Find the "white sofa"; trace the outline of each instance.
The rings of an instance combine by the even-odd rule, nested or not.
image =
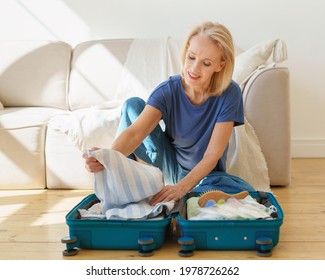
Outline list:
[[[115,95],[124,70],[123,65],[127,58],[129,49],[134,40],[120,39],[83,42],[73,48],[64,42],[26,41],[0,42],[0,122],[0,189],[60,189],[93,188],[93,175],[85,170],[81,150],[76,147],[67,134],[49,125],[50,121],[59,116],[70,116],[71,112],[76,113],[118,98],[123,99]],[[290,129],[289,94],[289,72],[287,67],[275,65],[255,70],[246,81],[242,83],[246,117],[254,128],[267,163],[271,185],[288,185],[290,181]],[[161,57],[154,58],[154,52],[147,63],[154,65],[161,63]],[[118,120],[115,110],[115,116],[112,122],[111,134],[115,133]],[[149,50],[144,49],[139,58],[146,58]],[[168,70],[164,72],[166,77],[176,69]]]

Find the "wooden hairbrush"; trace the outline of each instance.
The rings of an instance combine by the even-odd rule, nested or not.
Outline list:
[[[212,190],[214,191],[209,191],[202,194],[199,199],[198,202],[198,203],[200,207],[204,207],[206,205],[207,201],[212,200],[216,202],[217,202],[221,199],[227,200],[228,198],[233,197],[237,199],[242,199],[249,195],[249,193],[248,191],[244,191],[237,193],[233,194],[229,194],[222,191]]]

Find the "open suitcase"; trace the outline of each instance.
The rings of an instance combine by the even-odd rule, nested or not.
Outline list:
[[[272,250],[279,242],[280,228],[283,222],[283,213],[281,208],[274,196],[270,193],[260,192],[251,192],[250,195],[257,200],[263,200],[275,206],[277,210],[277,217],[273,219],[241,220],[187,220],[186,213],[186,197],[177,204],[171,214],[162,219],[144,220],[117,220],[95,219],[82,219],[79,213],[78,209],[88,209],[93,205],[99,201],[96,195],[92,194],[86,197],[71,210],[66,216],[66,222],[69,228],[69,236],[63,238],[61,242],[66,244],[66,248],[63,252],[63,256],[71,256],[77,254],[79,249],[119,249],[138,250],[139,256],[151,256],[154,250],[160,248],[163,244],[170,228],[181,247],[178,255],[185,257],[192,256],[195,250],[256,250],[259,256],[271,256]]]
[[[77,254],[79,249],[114,249],[123,250],[121,249],[138,250],[139,256],[149,256],[153,254],[153,250],[160,248],[163,244],[171,221],[171,215],[161,219],[139,220],[118,220],[96,219],[87,219],[81,218],[78,209],[88,209],[93,205],[99,201],[95,194],[90,194],[74,207],[66,216],[66,222],[69,228],[69,236],[62,238],[62,243],[66,244],[66,248],[63,252],[63,256],[71,256]]]
[[[182,245],[182,249],[178,252],[180,256],[192,256],[195,249],[200,250],[257,250],[258,256],[270,256],[272,250],[279,242],[280,227],[283,222],[283,211],[275,198],[271,193],[265,192],[251,192],[250,194],[254,199],[259,200],[263,204],[267,203],[274,206],[277,210],[276,217],[272,219],[238,220],[187,220],[186,215],[186,199],[185,197],[176,219],[179,235],[178,243]]]

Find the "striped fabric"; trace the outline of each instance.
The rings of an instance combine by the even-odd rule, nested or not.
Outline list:
[[[101,202],[101,212],[106,215],[107,219],[115,218],[126,219],[143,219],[157,216],[165,211],[167,214],[173,208],[174,202],[161,203],[154,206],[150,206],[149,202],[153,195],[157,193],[163,188],[164,184],[162,173],[158,168],[137,162],[128,158],[116,151],[108,149],[103,149],[99,150],[87,152],[90,156],[94,157],[106,167],[102,172],[95,173],[95,194]]]

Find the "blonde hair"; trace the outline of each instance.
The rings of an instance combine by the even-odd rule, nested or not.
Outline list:
[[[221,51],[222,55],[222,60],[225,61],[225,65],[223,69],[219,72],[213,74],[210,84],[208,88],[208,93],[211,95],[217,96],[221,95],[224,90],[228,87],[231,82],[234,69],[235,58],[234,57],[234,48],[232,36],[229,30],[223,25],[218,23],[209,22],[205,22],[200,25],[194,28],[189,34],[186,39],[181,56],[181,63],[183,68],[185,61],[188,49],[190,44],[190,40],[197,35],[204,35],[211,39],[218,46]]]

